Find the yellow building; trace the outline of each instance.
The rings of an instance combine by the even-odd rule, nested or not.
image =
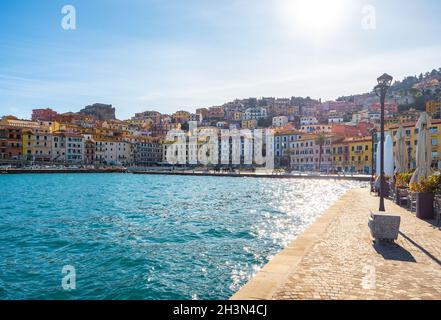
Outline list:
[[[184,123],[189,121],[191,114],[189,112],[185,111],[178,111],[172,115],[172,118],[178,123]]]
[[[332,156],[333,168],[339,172],[346,171],[344,172],[349,172],[351,168],[350,169],[349,154],[349,147],[348,143],[343,139],[345,138],[339,138],[341,139],[336,139],[332,144]]]
[[[24,131],[22,136],[23,140],[22,146],[23,148],[23,156],[25,160],[32,161],[51,161],[52,155],[52,135],[49,127],[42,127],[35,129],[28,129]]]
[[[253,129],[257,127],[258,123],[256,119],[251,119],[249,120],[243,120],[242,123],[242,128],[245,129]]]
[[[358,172],[367,174],[371,172],[372,158],[372,137],[354,137],[345,139],[344,142],[348,145],[349,153],[349,158],[348,156],[350,171],[353,172]]]
[[[243,116],[243,113],[241,112],[234,112],[233,115],[233,120],[237,121],[241,121]]]
[[[430,114],[430,115],[434,115],[436,113],[440,111],[441,107],[441,101],[430,101],[426,102],[426,112]]]
[[[415,128],[417,122],[407,123],[390,125],[386,127],[386,132],[390,134],[394,137],[394,146],[396,142],[395,136],[400,125],[404,127],[406,138],[406,144],[408,148],[409,162],[410,168],[415,168],[416,164],[415,159],[416,153],[416,149],[418,142],[418,129]],[[441,120],[432,120],[431,122],[430,131],[432,135],[432,156],[433,166],[440,168],[441,162]]]
[[[298,106],[289,106],[287,109],[287,113],[290,115],[299,114],[300,112],[300,107]]]

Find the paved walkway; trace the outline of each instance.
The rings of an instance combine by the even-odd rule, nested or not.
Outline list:
[[[386,211],[401,215],[400,235],[394,246],[374,246],[367,224],[370,210],[376,211],[379,199],[370,195],[367,189],[350,190],[303,234],[277,256],[241,290],[231,299],[441,299],[441,230],[431,223],[417,219],[413,214],[394,204],[390,201],[386,201]]]

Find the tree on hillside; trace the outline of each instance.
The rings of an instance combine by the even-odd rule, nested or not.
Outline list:
[[[265,117],[267,118],[262,118],[258,120],[258,126],[260,127],[267,128],[271,126],[272,124],[272,117]]]
[[[189,124],[190,123],[186,122],[181,125],[181,129],[184,131],[188,131],[189,129]]]

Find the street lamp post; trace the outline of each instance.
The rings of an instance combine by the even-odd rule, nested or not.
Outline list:
[[[384,203],[385,185],[384,159],[384,145],[385,131],[384,133],[385,100],[387,92],[391,85],[393,77],[385,73],[377,79],[378,84],[374,89],[375,93],[380,97],[381,110],[380,127],[381,132],[380,139],[380,200],[379,211],[384,213],[385,209]]]
[[[375,128],[374,127],[371,131],[372,138],[372,142],[371,159],[371,183],[373,183],[375,182],[374,178],[375,172],[374,164],[375,164],[374,158],[375,154],[375,142],[377,133],[377,129]],[[371,191],[375,191],[375,190],[372,184],[371,189]]]

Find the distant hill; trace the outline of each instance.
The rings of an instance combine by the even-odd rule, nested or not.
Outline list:
[[[395,102],[399,105],[400,110],[406,110],[411,107],[414,107],[420,110],[424,110],[426,102],[432,100],[437,100],[441,101],[441,68],[437,69],[433,69],[431,72],[421,73],[420,75],[408,76],[402,80],[398,80],[393,83],[389,91],[388,100]],[[375,97],[375,93],[373,92],[339,97],[336,101],[346,101],[350,102],[365,101],[369,101]]]

